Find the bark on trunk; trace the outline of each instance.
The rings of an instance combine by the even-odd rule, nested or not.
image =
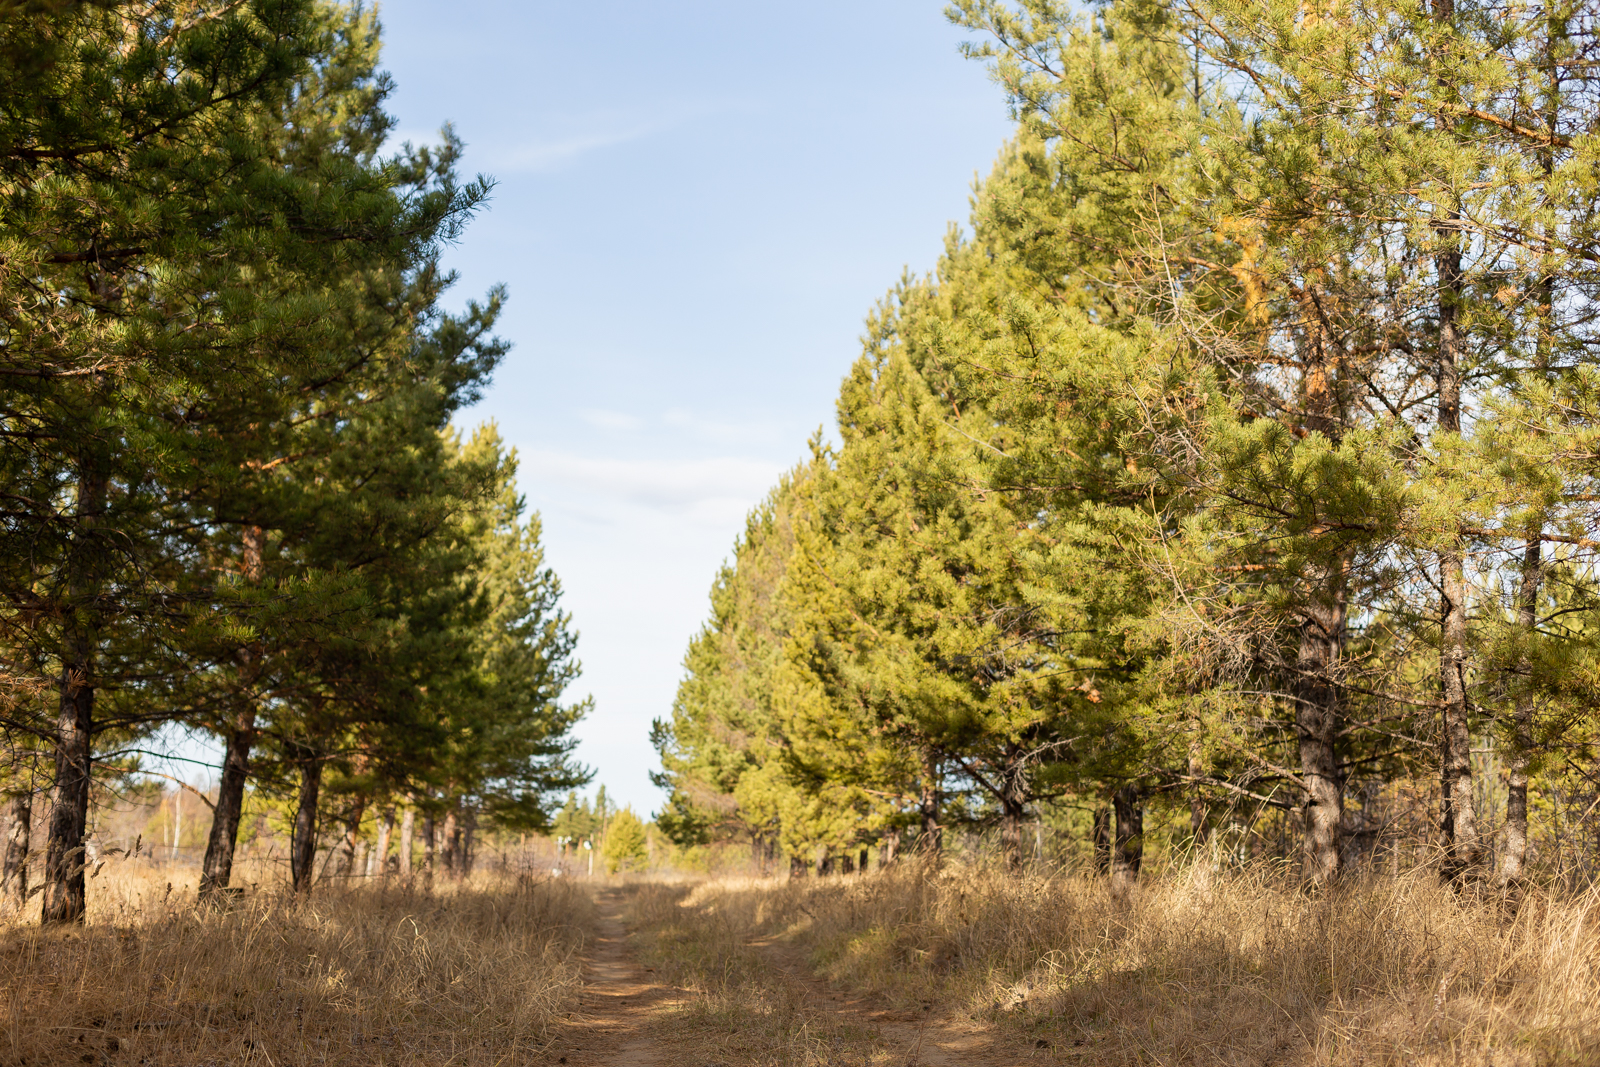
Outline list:
[[[819,877],[823,877],[831,875],[834,871],[834,860],[832,856],[824,852],[820,854],[817,863],[817,873]]]
[[[302,895],[310,893],[315,876],[315,864],[318,806],[323,762],[308,755],[302,755],[300,771],[301,783],[290,845],[291,877],[294,892]]]
[[[1525,546],[1518,600],[1519,626],[1525,645],[1517,667],[1522,682],[1514,704],[1511,743],[1508,758],[1508,799],[1504,842],[1496,879],[1502,890],[1519,887],[1524,877],[1527,850],[1528,782],[1533,743],[1533,705],[1530,649],[1538,631],[1538,604],[1542,578],[1542,514],[1530,526]],[[1561,88],[1557,49],[1570,35],[1568,16],[1552,12],[1547,28],[1543,59],[1546,98],[1544,119],[1547,129],[1556,130],[1560,116]],[[1554,275],[1546,273],[1539,279],[1538,333],[1535,349],[1535,368],[1541,379],[1548,379],[1554,348],[1554,305],[1556,298]],[[1541,168],[1547,182],[1553,175],[1555,163],[1554,145],[1546,145],[1539,150]],[[1547,227],[1546,238],[1553,244],[1555,235]]]
[[[1307,570],[1305,598],[1300,611],[1300,636],[1293,687],[1301,777],[1305,784],[1302,846],[1304,874],[1312,884],[1322,885],[1336,878],[1340,870],[1344,778],[1337,745],[1345,719],[1336,674],[1345,636],[1347,607],[1347,562],[1340,556],[1327,563],[1312,563]],[[1337,355],[1332,345],[1324,295],[1308,286],[1302,299],[1302,316],[1305,323],[1303,398],[1306,429],[1337,443],[1342,437],[1336,379]]]
[[[1481,842],[1476,810],[1470,756],[1470,724],[1465,682],[1467,630],[1464,561],[1459,546],[1440,553],[1441,621],[1440,673],[1442,703],[1440,745],[1442,816],[1445,850],[1441,871],[1446,880],[1456,880],[1477,869],[1481,861]],[[1438,332],[1436,381],[1438,392],[1437,431],[1457,435],[1461,429],[1461,364],[1465,349],[1460,321],[1465,285],[1463,277],[1459,211],[1452,210],[1434,224],[1442,247],[1435,257],[1438,291]],[[1434,18],[1443,24],[1454,21],[1454,0],[1433,0]],[[1449,93],[1454,88],[1445,84],[1440,90]]]
[[[1447,881],[1467,876],[1481,862],[1481,843],[1474,798],[1469,710],[1464,681],[1466,632],[1464,563],[1459,553],[1446,553],[1441,560],[1442,611],[1441,692],[1443,703],[1440,749],[1445,855],[1442,871]]]
[[[1001,846],[1008,868],[1014,871],[1020,869],[1024,863],[1023,844],[1023,828],[1025,815],[1026,783],[1024,768],[1018,751],[1014,749],[1007,751],[1001,773],[1000,789],[998,798],[1001,808]]]
[[[1305,877],[1314,885],[1323,885],[1337,877],[1341,868],[1344,776],[1337,745],[1343,727],[1342,700],[1334,677],[1344,638],[1347,608],[1342,563],[1337,574],[1321,574],[1302,613],[1296,684],[1296,719],[1301,775],[1305,783],[1303,855]]]
[[[366,798],[358,796],[354,798],[352,811],[345,820],[345,832],[341,841],[342,853],[340,863],[340,875],[347,879],[360,869],[357,865],[357,853],[360,831],[360,825],[365,813]]]
[[[452,807],[446,814],[443,827],[443,868],[450,878],[459,878],[459,855],[460,833],[456,807]]]
[[[84,851],[92,773],[91,755],[95,685],[94,605],[102,578],[97,528],[105,505],[107,480],[95,471],[92,461],[86,461],[79,479],[78,524],[69,559],[71,591],[66,614],[68,621],[62,641],[54,783],[47,833],[41,917],[45,924],[82,923],[86,913],[86,895]]]
[[[838,860],[838,867],[840,875],[848,875],[854,873],[854,859],[850,852],[846,851]]]
[[[857,868],[859,872],[864,873],[868,871],[869,855],[869,849],[863,846],[859,851]]]
[[[415,810],[408,806],[403,811],[401,822],[400,843],[398,861],[398,871],[408,881],[413,873],[413,858],[415,819]]]
[[[389,866],[388,862],[390,842],[394,825],[394,811],[392,807],[385,807],[382,812],[378,830],[375,854],[378,878],[387,880],[389,872]]]
[[[469,806],[463,813],[460,822],[460,877],[471,876],[475,855],[475,837],[477,826],[477,812]]]
[[[31,791],[20,791],[12,796],[8,805],[8,827],[3,869],[0,873],[0,899],[10,899],[19,907],[27,901],[28,873],[27,867],[31,845],[31,835],[33,799]]]
[[[899,829],[895,829],[888,832],[881,841],[879,847],[879,869],[890,868],[895,862],[899,849],[901,833]]]
[[[432,815],[428,813],[423,820],[423,879],[425,889],[431,890],[433,883],[435,868],[435,821]]]
[[[1143,816],[1142,799],[1136,786],[1129,785],[1119,788],[1113,795],[1113,807],[1115,815],[1115,833],[1110,856],[1111,882],[1114,891],[1125,892],[1136,882],[1142,859],[1142,826]]]
[[[922,774],[920,804],[921,833],[918,844],[919,850],[937,863],[942,855],[942,828],[940,824],[939,768],[937,756],[930,750],[925,749],[922,755]]]
[[[239,698],[243,705],[234,716],[227,738],[218,791],[199,884],[200,898],[212,897],[229,886],[242,814],[242,803],[249,772],[249,761],[257,731],[257,719],[254,689],[259,676],[263,649],[259,642],[240,651],[241,670]],[[261,526],[249,526],[244,529],[242,547],[242,573],[248,582],[258,585],[264,574],[263,555],[267,535]]]
[[[253,705],[237,714],[227,740],[218,793],[200,879],[199,893],[202,898],[214,896],[229,885],[235,856],[238,832],[242,817],[242,805],[249,772],[249,759],[256,733],[256,715]]]
[[[1533,697],[1529,690],[1531,667],[1530,653],[1525,649],[1519,657],[1520,686],[1514,701],[1511,746],[1507,754],[1508,786],[1506,822],[1496,878],[1500,888],[1514,888],[1523,881],[1527,849],[1529,769],[1533,744]],[[1537,610],[1542,567],[1541,546],[1537,529],[1526,542],[1518,600],[1519,627],[1524,642],[1531,642],[1537,634]]]
[[[1097,873],[1101,875],[1109,875],[1111,867],[1112,820],[1110,808],[1100,807],[1094,810],[1092,831],[1094,863]]]
[[[1188,799],[1190,813],[1191,835],[1195,857],[1205,845],[1209,834],[1208,819],[1208,810],[1198,784],[1192,787]],[[1201,776],[1202,767],[1198,752],[1198,743],[1192,743],[1188,757],[1188,772],[1192,779]]]
[[[74,652],[61,674],[55,781],[48,832],[43,885],[42,921],[48,924],[83,923],[86,909],[86,890],[84,852],[91,779],[91,749],[94,688],[91,679],[91,655],[86,641],[74,641]]]

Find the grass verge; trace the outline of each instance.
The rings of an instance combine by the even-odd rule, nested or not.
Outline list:
[[[739,944],[765,936],[790,944],[839,987],[873,995],[900,1009],[930,1009],[995,1030],[1005,1053],[1116,1067],[1139,1064],[1488,1065],[1499,1067],[1600,1063],[1600,934],[1595,893],[1573,899],[1532,895],[1515,911],[1441,887],[1431,872],[1353,881],[1315,898],[1269,872],[1219,874],[1202,867],[1153,880],[1120,898],[1099,879],[1069,875],[1050,877],[953,866],[937,872],[907,865],[889,872],[851,879],[708,883],[686,898],[652,905],[697,914],[662,929],[694,932],[666,936],[659,957],[682,953],[714,989],[760,981],[759,960],[737,956]]]
[[[96,893],[100,902],[86,927],[63,930],[0,922],[0,1066],[98,1063],[151,1065],[332,1063],[360,1065],[484,1065],[514,1063],[542,1049],[556,1020],[577,993],[582,948],[593,906],[581,889],[559,881],[480,878],[431,893],[374,887],[322,893],[305,902],[267,891],[238,900],[226,910],[180,901],[158,881],[127,877]]]

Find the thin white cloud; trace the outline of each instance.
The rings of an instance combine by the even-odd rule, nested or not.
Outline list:
[[[671,409],[662,416],[663,423],[669,427],[684,431],[697,440],[724,445],[732,444],[765,443],[773,441],[778,433],[778,426],[772,422],[723,422],[700,418],[685,409]]]
[[[491,169],[506,172],[535,173],[551,171],[584,155],[664,132],[676,123],[656,122],[621,129],[603,130],[563,137],[536,139],[499,154],[490,161]]]
[[[742,515],[774,485],[784,468],[771,462],[733,457],[698,460],[601,459],[548,450],[523,452],[520,469],[525,489],[539,482],[556,483],[608,501],[676,512],[698,520]]]
[[[581,115],[547,116],[540,121],[546,127],[518,143],[516,137],[505,138],[509,146],[489,156],[488,166],[491,171],[531,173],[546,172],[557,169],[589,154],[665,133],[701,119],[751,109],[750,102],[725,101],[681,101],[660,103],[648,114],[604,112]]]
[[[631,431],[640,429],[644,423],[642,419],[630,414],[595,408],[584,408],[579,411],[579,416],[588,424],[600,429],[614,431]]]

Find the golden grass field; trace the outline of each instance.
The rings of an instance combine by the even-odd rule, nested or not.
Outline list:
[[[1519,908],[1458,895],[1429,872],[1351,880],[1336,892],[1310,897],[1270,872],[1216,873],[1203,866],[1154,878],[1122,898],[1098,878],[1022,875],[953,865],[931,872],[909,863],[886,873],[826,879],[634,879],[624,884],[632,952],[659,981],[681,990],[650,1027],[676,1050],[659,1062],[684,1067],[705,1063],[907,1067],[909,1057],[835,1002],[872,1002],[882,1019],[927,1020],[986,1036],[977,1064],[1484,1065],[1600,1064],[1600,898],[1529,895]],[[305,903],[263,891],[224,911],[195,907],[192,890],[110,871],[94,882],[90,924],[63,932],[0,919],[0,1067],[93,1063],[200,1066],[206,1064],[554,1065],[563,1018],[577,1006],[585,944],[595,926],[592,884],[486,876],[426,893],[376,885],[322,893]]]

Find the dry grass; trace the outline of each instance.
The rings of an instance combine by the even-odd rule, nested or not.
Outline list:
[[[862,1016],[845,1013],[801,975],[809,969],[901,1010],[990,1026],[1000,1038],[996,1063],[1317,1065],[1600,1064],[1600,898],[1533,895],[1516,913],[1442,889],[1428,872],[1351,882],[1335,893],[1311,898],[1270,873],[1213,874],[1204,867],[1152,879],[1127,898],[1116,898],[1098,878],[1044,876],[953,866],[937,873],[906,866],[860,878],[635,883],[631,918],[642,953],[660,980],[699,991],[662,1020],[661,1037],[731,1067],[900,1063]],[[374,887],[322,894],[306,904],[264,891],[224,911],[197,908],[182,887],[168,894],[164,878],[107,872],[96,883],[90,924],[67,932],[0,920],[0,1067],[93,1063],[201,1066],[207,1064],[498,1065],[548,1062],[542,1050],[579,988],[578,956],[595,919],[586,887],[573,883],[484,879],[429,895]]]
[[[592,903],[578,887],[562,882],[481,878],[429,894],[376,887],[324,893],[303,904],[271,892],[251,894],[226,911],[195,906],[193,892],[169,891],[165,877],[106,873],[93,884],[91,922],[79,930],[49,930],[0,919],[0,1066],[94,1063],[163,1065],[242,1064],[515,1064],[544,1047],[556,1019],[577,992],[580,951],[591,923]]]
[[[642,881],[633,885],[629,915],[644,961],[655,969],[657,979],[700,994],[678,1006],[669,1025],[675,1036],[711,1062],[744,1067],[821,1067],[844,1064],[866,1066],[887,1061],[870,1028],[858,1020],[839,1016],[820,1003],[800,978],[775,967],[773,955],[750,944],[761,923],[752,910],[783,884],[748,878],[726,878],[697,884]]]
[[[735,947],[763,934],[782,938],[806,953],[814,967],[845,988],[875,992],[904,1008],[930,1007],[994,1026],[1019,1054],[1092,1064],[1514,1065],[1600,1063],[1600,899],[1534,897],[1513,915],[1494,902],[1463,900],[1427,872],[1352,882],[1334,894],[1312,899],[1269,873],[1215,875],[1203,867],[1155,880],[1120,900],[1098,878],[1046,877],[955,867],[936,873],[906,868],[856,879],[709,883],[675,909],[696,917],[657,917],[665,934],[661,960],[677,954],[728,1001],[761,977]]]

